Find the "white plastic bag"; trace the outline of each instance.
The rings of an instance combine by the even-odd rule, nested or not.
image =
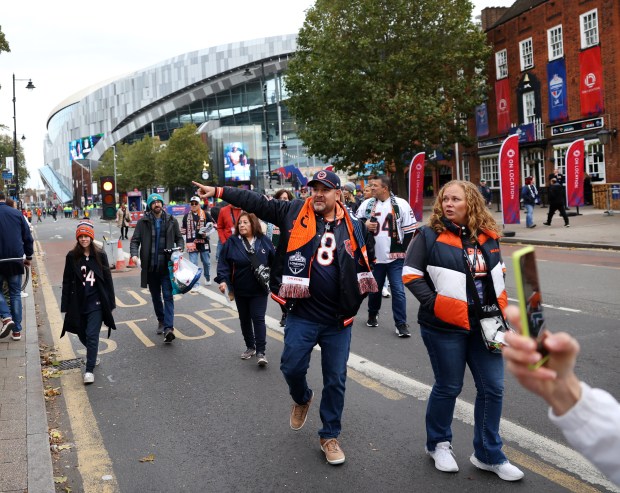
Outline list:
[[[173,294],[183,294],[189,292],[199,279],[202,274],[202,269],[191,262],[178,252],[173,252],[169,264],[169,268]]]

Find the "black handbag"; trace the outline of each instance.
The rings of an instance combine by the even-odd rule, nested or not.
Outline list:
[[[260,286],[264,289],[265,293],[269,293],[270,271],[270,267],[260,263],[257,257],[254,249],[245,237],[241,237],[243,242],[246,250],[250,259],[252,270],[253,273]]]

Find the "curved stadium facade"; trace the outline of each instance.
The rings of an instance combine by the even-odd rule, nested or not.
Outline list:
[[[48,119],[44,152],[45,166],[39,170],[46,186],[56,195],[58,202],[69,202],[81,194],[85,180],[82,176],[94,167],[105,151],[119,142],[130,143],[149,135],[156,136],[163,141],[167,140],[175,129],[192,122],[199,127],[199,132],[208,136],[211,164],[219,177],[224,177],[225,156],[231,145],[241,146],[250,163],[251,176],[236,177],[227,175],[230,179],[241,179],[259,188],[267,188],[269,172],[281,167],[292,166],[303,170],[306,177],[321,163],[315,163],[305,153],[305,148],[297,136],[295,124],[283,103],[287,97],[282,76],[296,47],[296,35],[283,35],[218,46],[184,54],[128,75],[87,88],[65,100],[52,111]],[[82,178],[76,175],[76,167],[80,168]]]

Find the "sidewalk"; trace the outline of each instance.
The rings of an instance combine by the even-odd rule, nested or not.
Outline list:
[[[0,340],[0,493],[54,493],[52,464],[48,438],[48,429],[42,382],[37,329],[31,283],[27,290],[29,296],[22,299],[24,336],[21,341],[16,342],[8,338]],[[570,228],[563,227],[563,219],[556,214],[550,227],[544,225],[548,209],[536,207],[534,213],[536,228],[529,229],[525,228],[525,212],[521,214],[521,225],[507,225],[503,230],[516,233],[501,240],[506,243],[521,243],[580,248],[599,248],[620,250],[620,211],[608,216],[602,210],[589,207],[580,208],[580,216],[569,216]],[[498,223],[504,222],[495,204],[491,210]],[[430,209],[424,209],[424,221],[430,214]],[[575,213],[576,209],[572,208],[571,213]]]
[[[53,472],[48,437],[47,418],[43,390],[39,351],[38,334],[31,282],[27,288],[28,297],[22,298],[23,309],[22,341],[14,341],[9,337],[0,340],[0,492],[22,493],[26,491],[30,493],[54,493]]]

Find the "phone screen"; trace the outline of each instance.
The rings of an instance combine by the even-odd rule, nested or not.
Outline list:
[[[521,330],[523,335],[537,339],[538,343],[538,351],[545,355],[547,353],[542,344],[545,334],[545,322],[543,306],[543,301],[536,263],[535,255],[533,247],[526,247],[514,253],[513,257],[515,272],[515,280],[519,301],[519,305],[521,316]],[[547,358],[543,358],[536,366],[543,365]]]

